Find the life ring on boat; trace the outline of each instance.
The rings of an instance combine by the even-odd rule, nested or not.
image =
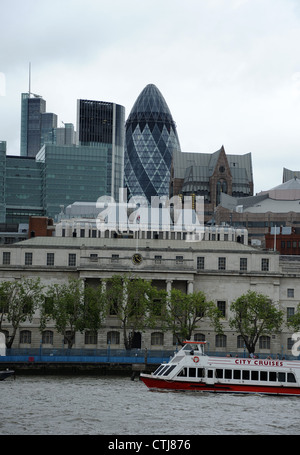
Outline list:
[[[199,357],[198,356],[194,356],[193,359],[194,362],[197,363],[199,362]]]

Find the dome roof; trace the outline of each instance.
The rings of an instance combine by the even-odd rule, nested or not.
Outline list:
[[[171,113],[167,104],[163,96],[157,87],[153,84],[148,84],[142,91],[135,102],[128,118],[127,122],[142,121],[168,122],[174,124]]]

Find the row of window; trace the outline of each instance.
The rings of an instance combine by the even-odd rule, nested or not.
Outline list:
[[[161,332],[151,332],[151,346],[164,346],[164,334]],[[120,331],[109,331],[107,334],[107,344],[111,344],[120,345]],[[84,342],[86,344],[97,344],[98,336],[96,331],[86,331]],[[54,332],[50,330],[44,330],[42,333],[42,344],[49,344],[53,345]],[[20,344],[31,344],[31,338],[32,332],[29,330],[20,330]],[[215,348],[226,348],[227,344],[227,339],[226,335],[216,335],[215,340]],[[261,336],[259,339],[259,349],[265,349],[270,350],[271,344],[271,339],[267,336]],[[244,348],[245,343],[240,334],[237,338],[237,348]],[[200,333],[194,335],[194,341],[205,341],[205,336]],[[294,341],[292,338],[288,338],[287,343],[287,349],[291,349],[294,345]],[[174,347],[177,343],[176,336],[173,340]],[[8,331],[4,331],[7,337],[9,336]],[[63,343],[67,344],[66,339]]]
[[[226,257],[218,257],[218,271],[226,270],[227,264]],[[11,252],[3,252],[2,263],[4,265],[11,265]],[[205,270],[205,257],[197,257],[197,271]],[[55,253],[47,253],[46,260],[46,266],[54,266]],[[25,265],[33,265],[33,252],[25,252]],[[240,271],[248,271],[248,258],[240,258]],[[269,271],[269,259],[263,258],[261,260],[261,271]],[[68,266],[76,266],[76,254],[72,253],[68,255]],[[155,264],[161,264],[163,260],[162,255],[155,255],[154,258]],[[175,259],[176,264],[184,264],[184,256],[178,255]],[[119,254],[112,254],[111,261],[115,263],[119,262],[120,258]],[[96,254],[90,254],[90,261],[98,261],[98,255]]]
[[[295,375],[291,372],[271,371],[250,370],[230,369],[210,369],[206,370],[200,367],[196,368],[197,367],[185,367],[178,373],[177,377],[204,378],[207,374],[207,378],[224,379],[245,380],[256,381],[285,382],[296,383]],[[165,376],[171,372],[170,368],[165,369],[165,366],[161,371],[161,367],[153,374]]]

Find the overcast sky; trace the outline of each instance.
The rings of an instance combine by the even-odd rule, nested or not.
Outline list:
[[[126,119],[137,97],[148,83],[154,83],[164,96],[176,123],[182,151],[212,153],[224,145],[227,154],[252,153],[255,193],[276,186],[282,182],[283,167],[293,170],[300,170],[299,154],[300,146],[300,0],[68,0],[10,0],[1,2],[0,56],[0,140],[7,140],[7,154],[20,155],[20,137],[21,93],[28,91],[28,68],[31,61],[31,91],[44,97],[47,103],[47,112],[56,112],[60,126],[62,121],[76,124],[76,100],[80,98],[113,102],[126,106]]]

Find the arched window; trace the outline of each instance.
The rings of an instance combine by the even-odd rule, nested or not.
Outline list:
[[[194,341],[205,341],[205,335],[201,333],[195,333],[194,336]]]
[[[151,335],[151,345],[163,345],[164,339],[163,333],[157,332],[153,332]]]
[[[120,344],[120,333],[117,331],[111,331],[107,333],[107,344]]]
[[[31,344],[31,331],[27,330],[23,330],[21,331],[20,332],[20,343],[25,344]]]
[[[46,330],[42,332],[42,343],[45,344],[49,344],[53,345],[53,332],[49,330]]]

